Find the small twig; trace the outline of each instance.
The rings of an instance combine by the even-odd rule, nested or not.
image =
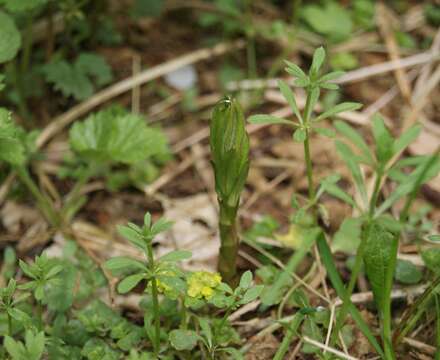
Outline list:
[[[302,337],[302,338],[304,342],[308,343],[326,351],[334,354],[337,355],[342,358],[350,360],[359,360],[359,359],[346,354],[331,347],[325,345],[310,338],[306,336]]]

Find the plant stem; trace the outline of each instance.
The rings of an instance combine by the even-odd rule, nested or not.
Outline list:
[[[5,312],[7,313],[8,325],[8,335],[12,337],[13,336],[12,331],[12,318],[10,314],[8,313],[10,312]]]
[[[57,227],[60,225],[60,220],[57,214],[54,209],[52,203],[48,199],[39,189],[32,179],[26,167],[22,166],[17,166],[15,169],[17,174],[22,182],[23,182],[32,194],[36,199],[41,211],[45,217],[52,226]]]
[[[297,312],[288,327],[286,334],[273,359],[274,360],[280,360],[284,359],[284,355],[286,354],[295,335],[297,335],[297,330],[304,318],[303,314],[299,312]]]
[[[180,328],[184,330],[188,329],[187,328],[187,311],[184,303],[184,299],[182,296],[181,301],[181,317]]]
[[[237,220],[236,218],[237,214],[237,206],[230,206],[220,201],[220,208],[219,225],[221,241],[218,268],[223,280],[230,285],[234,285],[234,281],[236,276],[236,266],[238,251],[238,246],[239,242]]]
[[[26,25],[24,37],[23,47],[21,67],[22,74],[26,73],[28,71],[33,40],[33,15],[29,14],[26,19]]]
[[[155,276],[153,276],[151,280],[152,289],[152,293],[153,307],[154,316],[155,336],[153,344],[154,354],[155,358],[157,358],[160,350],[160,320],[158,292],[157,283]],[[155,270],[155,265],[152,244],[151,240],[147,240],[147,250],[148,264],[153,274]]]

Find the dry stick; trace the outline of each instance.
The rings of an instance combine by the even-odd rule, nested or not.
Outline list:
[[[394,34],[390,26],[390,16],[386,7],[382,2],[377,5],[377,21],[381,34],[385,41],[386,46],[390,57],[392,61],[400,62],[399,51],[397,44],[395,40]],[[411,87],[408,79],[405,73],[402,68],[398,68],[393,71],[395,76],[401,92],[403,96],[407,103],[411,106]]]
[[[340,351],[325,345],[310,338],[306,336],[305,336],[301,339],[305,342],[320,348],[324,350],[324,352],[329,352],[334,354],[342,358],[350,360],[359,360],[359,359],[346,354]]]

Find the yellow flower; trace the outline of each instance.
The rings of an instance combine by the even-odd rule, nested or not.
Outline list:
[[[187,280],[188,288],[187,292],[188,296],[201,299],[202,298],[209,299],[213,294],[215,289],[221,282],[221,276],[217,273],[213,273],[205,271],[198,271],[193,273],[189,276]]]

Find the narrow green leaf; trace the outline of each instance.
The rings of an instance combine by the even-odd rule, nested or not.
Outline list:
[[[335,131],[331,129],[318,127],[313,127],[313,131],[314,131],[320,135],[331,138],[334,138],[336,135]]]
[[[114,257],[106,261],[105,266],[108,269],[113,271],[117,270],[128,269],[133,269],[131,268],[142,270],[146,270],[146,268],[144,264],[143,264],[139,261],[128,257],[120,256],[118,257]]]
[[[344,143],[336,140],[336,148],[338,152],[346,164],[349,169],[351,173],[355,183],[360,193],[365,206],[368,202],[366,189],[363,177],[358,163],[350,148]]]
[[[326,54],[324,48],[321,46],[314,51],[311,68],[310,69],[310,74],[315,77],[318,73],[325,59]]]
[[[257,115],[253,115],[248,118],[248,122],[254,124],[283,124],[291,126],[295,126],[293,122],[285,119],[270,115],[262,114],[255,114]]]
[[[330,109],[324,112],[317,117],[314,121],[320,121],[330,117],[332,117],[337,114],[348,111],[353,111],[358,109],[362,107],[362,104],[353,102],[343,102],[345,103],[341,103],[334,106]]]
[[[292,110],[299,121],[301,123],[303,123],[303,120],[298,108],[294,95],[288,84],[281,80],[278,80],[278,85],[282,94],[289,104]]]
[[[422,125],[414,125],[405,131],[399,138],[394,141],[393,146],[393,154],[396,154],[402,151],[418,137],[422,129]]]
[[[129,275],[120,282],[119,283],[117,288],[119,293],[123,294],[127,293],[135,287],[139,282],[145,278],[145,274],[141,273],[130,275]]]
[[[140,234],[130,227],[126,226],[118,226],[117,229],[120,235],[121,235],[129,241],[134,245],[141,249],[141,250],[146,251],[147,248],[145,243],[141,235],[142,234]]]
[[[303,70],[297,65],[289,61],[285,60],[284,61],[287,66],[286,71],[292,75],[298,78],[306,78],[307,76]]]
[[[360,134],[344,121],[336,121],[332,124],[334,124],[335,128],[345,137],[349,140],[360,150],[362,154],[365,159],[366,163],[371,165],[374,164],[374,160],[371,154],[370,148],[368,146],[365,142]]]
[[[175,262],[189,259],[192,255],[192,251],[181,250],[177,250],[168,253],[159,258],[160,263],[161,262]]]
[[[323,264],[327,270],[327,274],[336,292],[341,299],[345,297],[345,287],[339,274],[331,253],[331,251],[325,239],[325,235],[321,232],[317,239],[317,244],[322,260]],[[384,356],[383,350],[372,333],[368,325],[350,299],[348,309],[348,310],[360,330],[380,356]]]
[[[334,71],[329,73],[328,73],[320,77],[319,82],[322,83],[326,83],[326,82],[334,80],[340,77],[346,73],[343,71]]]
[[[393,148],[394,140],[390,133],[386,127],[383,118],[378,114],[376,114],[373,119],[372,124],[373,135],[375,140],[376,146],[376,156],[378,160],[383,166],[390,160],[393,155]]]

